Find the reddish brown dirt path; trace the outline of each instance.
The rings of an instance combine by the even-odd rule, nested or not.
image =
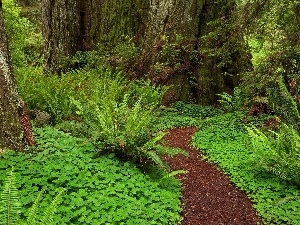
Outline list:
[[[171,146],[181,148],[187,151],[191,155],[187,158],[181,155],[173,158],[165,158],[172,170],[184,169],[189,171],[189,173],[180,175],[178,177],[183,183],[182,201],[183,207],[182,217],[183,217],[182,225],[255,225],[260,221],[252,207],[251,202],[243,192],[234,187],[228,178],[223,173],[218,170],[216,166],[201,159],[201,156],[199,151],[189,146],[192,135],[196,130],[196,128],[178,128],[170,131],[165,137]]]

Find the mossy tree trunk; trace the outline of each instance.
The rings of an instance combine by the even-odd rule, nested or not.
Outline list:
[[[23,150],[25,146],[26,133],[23,128],[24,120],[26,116],[23,110],[25,106],[21,99],[19,97],[15,79],[13,73],[11,66],[9,50],[8,49],[8,45],[4,22],[2,11],[2,0],[0,0],[0,150],[7,148],[17,150]],[[28,127],[27,132],[32,130]]]
[[[145,34],[144,42],[140,56],[140,60],[137,64],[142,66],[137,66],[140,70],[137,75],[147,74],[154,82],[165,84],[172,85],[164,100],[166,104],[178,100],[191,101],[204,104],[208,104],[216,102],[216,94],[225,91],[232,91],[233,87],[239,83],[239,79],[238,74],[250,66],[250,59],[246,53],[243,43],[243,38],[237,34],[235,28],[232,24],[235,1],[231,0],[216,1],[194,0],[161,0],[159,1],[151,1],[150,6],[148,24]]]
[[[62,60],[66,57],[72,56],[76,51],[82,50],[83,46],[83,35],[82,30],[79,19],[81,14],[79,7],[81,1],[67,0],[42,0],[42,21],[43,27],[42,31],[44,39],[44,49],[45,61],[46,69],[52,72],[59,72],[62,67]]]
[[[165,98],[166,103],[178,100],[185,100],[204,103],[216,102],[215,94],[231,89],[238,83],[238,70],[243,63],[240,56],[245,53],[234,49],[241,49],[238,45],[237,36],[232,33],[229,25],[232,11],[235,7],[234,0],[211,1],[205,0],[149,0],[145,1],[135,0],[122,0],[118,1],[104,0],[92,0],[88,1],[80,0],[73,1],[69,0],[43,0],[43,33],[45,44],[45,56],[47,69],[54,73],[62,69],[61,58],[73,56],[76,51],[84,51],[96,49],[98,45],[110,48],[122,41],[126,35],[132,38],[140,50],[139,56],[132,68],[127,70],[132,78],[146,76],[156,83],[173,85]],[[217,35],[218,31],[223,32]]]
[[[98,45],[109,47],[115,46],[119,42],[127,35],[132,37],[136,34],[141,35],[143,32],[143,19],[140,12],[147,9],[147,4],[143,3],[139,3],[139,0],[124,0],[120,1],[102,0],[42,0],[42,17],[45,61],[46,69],[52,72],[60,72],[64,66],[64,59],[73,56],[78,51],[87,51],[96,49]]]
[[[193,86],[190,81],[196,69],[195,64],[190,58],[195,49],[197,42],[198,27],[199,19],[198,15],[202,8],[205,1],[193,0],[159,0],[154,1],[150,1],[150,5],[148,15],[147,27],[146,27],[144,40],[141,47],[141,51],[137,67],[140,71],[136,71],[136,76],[139,77],[146,74],[153,82],[172,86],[164,97],[164,104],[168,104],[177,100],[188,100],[194,97]]]

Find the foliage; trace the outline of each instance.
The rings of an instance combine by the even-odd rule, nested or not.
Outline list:
[[[268,106],[286,123],[290,125],[296,125],[300,123],[299,108],[299,81],[300,69],[299,65],[300,48],[298,34],[299,28],[299,1],[295,0],[287,1],[267,0],[262,2],[258,1],[244,1],[240,6],[240,20],[241,26],[245,28],[245,36],[251,50],[253,60],[254,70],[243,75],[244,82],[243,86],[250,99],[254,99],[258,97],[266,97]]]
[[[252,200],[255,208],[266,224],[300,224],[299,212],[300,198],[300,193],[298,188],[288,183],[281,180],[275,176],[263,172],[256,166],[258,162],[256,157],[249,145],[251,141],[246,130],[240,122],[230,123],[227,118],[233,117],[225,114],[220,117],[216,117],[206,126],[202,126],[202,129],[193,136],[193,145],[200,149],[208,160],[217,163],[224,173],[228,175],[234,184],[240,189],[245,191]]]
[[[166,108],[162,107],[159,111],[156,119],[156,123],[154,123],[154,130],[164,130],[177,127],[182,127],[195,126],[199,124],[202,119],[220,114],[222,111],[218,109],[211,106],[207,106],[192,104],[185,103],[180,101],[174,103],[171,107]]]
[[[25,66],[27,62],[40,61],[41,55],[37,56],[38,52],[36,51],[41,51],[42,45],[42,41],[41,32],[37,32],[35,31],[32,23],[28,19],[21,16],[21,7],[19,7],[16,0],[3,0],[3,10],[5,22],[6,29],[9,41],[9,46],[12,53],[12,60],[14,65],[18,67]]]
[[[15,186],[16,182],[16,180],[14,176],[13,171],[10,171],[7,175],[7,177],[5,181],[4,180],[4,185],[3,190],[1,194],[1,200],[0,205],[1,203],[0,214],[0,224],[5,225],[12,225],[16,224],[16,223],[19,218],[20,208],[20,204],[18,200],[18,192]]]
[[[72,72],[68,73],[61,77],[55,75],[49,76],[43,76],[43,68],[36,67],[36,68],[30,66],[16,69],[16,77],[21,97],[23,98],[26,103],[28,108],[32,110],[37,110],[44,111],[50,114],[53,122],[58,122],[74,115],[75,108],[71,104],[69,97],[72,96],[78,96],[79,94],[76,90],[82,86],[85,82],[86,79],[91,82],[95,82],[98,76],[91,72]]]
[[[19,85],[21,95],[27,103],[28,106],[35,115],[35,123],[44,125],[39,117],[46,114],[40,112],[40,111],[49,113],[52,117],[52,123],[61,123],[58,127],[63,130],[76,132],[76,136],[85,136],[91,138],[94,144],[101,150],[105,149],[117,153],[118,156],[124,156],[135,161],[139,160],[142,157],[150,159],[154,162],[162,167],[164,164],[159,155],[166,152],[157,144],[150,147],[148,143],[152,138],[156,138],[160,136],[152,133],[150,129],[153,119],[153,110],[157,108],[160,103],[166,88],[161,88],[150,84],[150,81],[127,81],[120,72],[113,72],[108,68],[103,67],[95,69],[72,71],[61,75],[61,77],[55,75],[43,76],[41,70],[37,68],[29,67],[17,70],[17,78]],[[76,120],[72,123],[68,122],[62,122],[65,120]],[[68,125],[63,129],[62,124]],[[81,131],[79,127],[83,128]]]
[[[273,110],[274,111],[285,121],[290,125],[299,126],[300,126],[300,113],[295,100],[291,95],[288,90],[285,84],[282,76],[278,76],[278,78],[274,81],[269,83],[269,88],[267,88],[267,93],[270,105]]]
[[[64,191],[64,189],[62,189],[52,202],[50,206],[45,209],[43,216],[39,220],[37,215],[40,199],[41,201],[42,192],[40,192],[32,206],[29,212],[29,215],[26,222],[19,220],[19,218],[21,211],[21,205],[19,201],[19,197],[18,190],[16,187],[16,179],[12,169],[8,174],[4,182],[4,188],[1,197],[1,202],[0,217],[1,219],[0,224],[7,225],[13,225],[17,224],[28,225],[50,225],[54,224],[53,221],[53,217],[56,210],[57,205],[59,202],[60,197]]]
[[[23,206],[22,210],[22,218],[28,217],[30,207],[34,198],[39,190],[44,190],[44,200],[40,204],[41,212],[47,207],[55,196],[57,187],[66,188],[65,194],[61,197],[64,204],[57,206],[57,211],[54,217],[54,224],[82,224],[86,225],[95,224],[178,224],[180,220],[180,182],[171,176],[161,185],[160,179],[167,174],[161,170],[154,169],[155,173],[143,174],[134,164],[117,160],[113,154],[99,156],[95,148],[86,139],[76,138],[50,127],[45,127],[35,130],[38,149],[32,148],[29,153],[25,154],[11,151],[0,156],[0,184],[5,178],[5,170],[13,166],[18,183],[16,185],[20,194],[20,200]]]
[[[129,82],[118,72],[112,72],[110,68],[106,68],[105,66],[92,69],[90,68],[69,72],[60,76],[54,75],[44,76],[42,68],[29,66],[28,67],[24,67],[16,69],[16,76],[21,97],[23,98],[26,103],[28,108],[32,110],[37,110],[46,112],[50,114],[54,123],[59,123],[63,120],[68,120],[76,118],[76,106],[69,100],[72,98],[84,102],[90,95],[95,97],[97,92],[99,94],[95,101],[105,96],[105,99],[110,99],[113,101],[121,101],[125,92],[129,96],[128,101],[133,104],[141,97],[140,103],[144,107],[151,105],[160,103],[163,94],[166,90],[166,88],[156,87],[150,84],[150,82],[141,80]]]
[[[259,166],[283,179],[290,181],[296,185],[300,186],[300,163],[299,159],[300,153],[300,137],[298,133],[292,128],[283,123],[278,133],[272,132],[275,137],[275,139],[270,138],[256,128],[249,128],[247,129],[252,141],[252,148],[259,162]]]
[[[148,102],[143,100],[144,96],[140,96],[135,103],[130,103],[129,96],[126,92],[121,100],[114,89],[120,88],[118,84],[111,83],[104,92],[102,89],[101,92],[96,91],[83,102],[73,99],[73,103],[76,105],[78,115],[85,121],[91,132],[90,134],[94,144],[101,150],[107,150],[115,153],[122,158],[129,158],[130,160],[137,161],[142,158],[148,159],[157,165],[166,168],[165,164],[161,158],[162,153],[167,154],[171,149],[160,146],[159,143],[165,134],[152,134],[150,129],[153,121],[153,110],[159,103],[158,98],[150,104],[143,104],[143,102]],[[183,152],[178,149],[178,153]]]
[[[185,38],[184,36],[178,34],[170,36],[164,34],[160,38],[155,45],[155,48],[149,49],[150,53],[155,55],[155,61],[153,58],[151,62],[149,53],[140,53],[143,55],[139,62],[147,75],[153,82],[161,84],[166,84],[170,79],[179,74],[186,74],[189,78],[190,82],[193,82],[195,79],[192,74],[200,60],[198,51],[194,49],[194,44],[193,40]]]
[[[235,89],[234,87],[234,93],[235,94],[231,95],[225,92],[221,94],[216,94],[221,98],[217,101],[221,103],[221,108],[222,106],[223,110],[227,112],[242,111],[245,106],[247,102],[247,98],[245,95],[244,97],[242,91],[240,88],[236,87]]]
[[[9,40],[10,46],[10,48],[12,52],[12,56],[13,62],[17,64],[17,65],[21,65],[23,64],[25,60],[25,56],[23,51],[24,45],[24,41],[26,38],[30,26],[30,22],[26,19],[20,17],[21,8],[19,7],[18,6],[15,0],[4,0],[3,3],[3,11],[5,22],[6,29]]]
[[[139,50],[137,46],[129,36],[127,35],[128,36],[123,36],[120,38],[125,39],[118,43],[114,49],[114,52],[113,52],[115,56],[110,59],[111,63],[114,64],[118,67],[120,67],[126,71],[132,67],[134,63],[138,56]]]

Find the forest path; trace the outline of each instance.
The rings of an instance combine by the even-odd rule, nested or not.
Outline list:
[[[187,159],[184,155],[179,155],[173,158],[165,157],[172,170],[185,170],[190,171],[186,174],[178,175],[179,180],[183,183],[182,198],[182,204],[183,210],[182,214],[183,220],[181,225],[256,225],[260,220],[252,206],[251,202],[245,193],[236,188],[227,177],[221,171],[217,169],[217,166],[202,159],[200,151],[195,149],[190,146],[192,135],[196,132],[196,128],[191,127],[189,128],[178,128],[170,130],[165,139],[171,146],[178,147],[187,151],[190,155]]]

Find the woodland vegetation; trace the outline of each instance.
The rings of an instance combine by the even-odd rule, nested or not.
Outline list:
[[[300,224],[300,19],[300,1],[296,0],[155,0],[148,1],[130,0],[115,1],[105,0],[78,1],[60,0],[0,0],[0,187],[3,187],[0,205],[0,224],[10,225],[19,224],[181,224],[181,185],[175,176],[188,171],[171,171],[163,156],[181,154],[188,156],[183,150],[168,145],[163,139],[168,129],[193,126],[198,127],[191,144],[202,151],[206,160],[216,163],[235,185],[249,196],[263,224]]]

